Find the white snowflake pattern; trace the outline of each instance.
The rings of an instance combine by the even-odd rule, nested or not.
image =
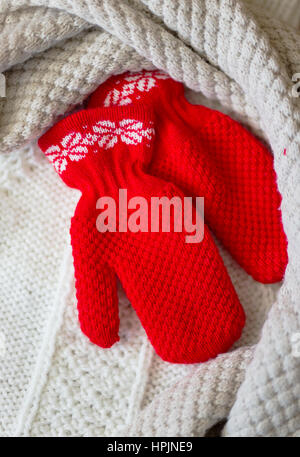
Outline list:
[[[137,145],[145,139],[148,145],[155,133],[151,120],[148,124],[149,126],[145,128],[143,122],[132,119],[125,119],[118,122],[107,120],[101,120],[91,127],[91,131],[84,134],[77,132],[73,132],[65,136],[61,141],[59,145],[53,145],[46,149],[45,154],[52,163],[58,174],[62,174],[66,169],[69,161],[79,161],[87,156],[89,151],[88,146],[92,146],[97,143],[100,148],[107,149],[112,148],[119,140],[129,145]],[[87,128],[87,126],[82,127]]]
[[[68,158],[72,161],[78,161],[82,159],[88,152],[87,145],[91,144],[90,136],[86,135],[84,138],[81,133],[77,132],[72,132],[63,138],[60,145],[50,146],[44,153],[53,164],[56,171],[60,174],[66,169],[68,162]]]
[[[134,97],[138,98],[140,93],[144,92],[148,92],[155,87],[156,87],[158,79],[167,79],[170,77],[163,72],[157,71],[150,72],[140,73],[136,75],[130,75],[124,78],[126,82],[121,89],[115,88],[108,92],[104,102],[105,107],[116,105],[121,106],[127,105],[133,103]]]
[[[96,133],[100,133],[101,138],[98,142],[99,146],[105,149],[113,147],[118,141],[118,139],[127,144],[136,145],[142,142],[143,138],[145,138],[150,141],[154,133],[154,130],[151,122],[151,126],[147,128],[143,128],[143,122],[130,119],[126,119],[117,123],[109,121],[100,121],[92,128]]]

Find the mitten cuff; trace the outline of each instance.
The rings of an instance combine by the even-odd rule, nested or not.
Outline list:
[[[112,76],[97,88],[92,94],[88,103],[88,108],[94,108],[98,106],[125,106],[141,102],[145,105],[153,105],[154,98],[157,100],[168,100],[172,97],[179,98],[184,95],[184,91],[183,84],[172,79],[169,75],[158,70],[152,71],[143,71],[136,73],[127,72],[119,75]]]
[[[95,108],[96,109],[84,109],[68,116],[60,121],[48,130],[38,141],[39,146],[45,154],[49,148],[52,148],[58,152],[58,145],[64,146],[64,142],[68,143],[70,139],[69,135],[78,133],[86,135],[92,135],[93,127],[100,121],[106,121],[117,124],[119,121],[134,120],[139,122],[143,122],[143,125],[149,127],[152,123],[153,115],[150,108],[146,110],[140,105],[131,106]],[[88,136],[87,138],[87,145],[88,143]]]

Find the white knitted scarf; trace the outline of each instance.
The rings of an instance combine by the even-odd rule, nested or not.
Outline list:
[[[224,421],[222,436],[300,436],[300,158],[300,100],[295,89],[300,71],[300,4],[298,0],[102,0],[0,0],[0,70],[5,76],[6,96],[0,99],[0,363],[0,434],[28,436],[112,436],[116,435],[153,436],[204,436],[217,422]],[[289,262],[283,284],[278,286],[263,286],[250,279],[220,246],[222,254],[247,315],[247,325],[241,339],[230,352],[201,365],[183,366],[165,363],[156,356],[122,291],[120,295],[121,341],[110,350],[102,350],[88,342],[81,333],[77,323],[72,264],[68,235],[69,221],[79,195],[61,183],[34,143],[43,130],[86,98],[97,86],[112,74],[158,67],[186,85],[188,97],[223,110],[235,117],[268,143],[272,149],[282,203],[283,224],[288,240]]]

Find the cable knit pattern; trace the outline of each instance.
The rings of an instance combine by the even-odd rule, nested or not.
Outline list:
[[[264,16],[256,6],[260,3],[234,0],[145,0],[141,1],[45,0],[0,1],[1,63],[7,81],[7,97],[0,101],[1,192],[6,196],[1,201],[1,230],[5,235],[3,291],[1,301],[1,331],[17,337],[7,345],[8,356],[1,362],[0,368],[5,387],[1,392],[1,435],[111,435],[122,432],[124,423],[129,434],[170,434],[202,435],[222,416],[228,419],[223,436],[299,436],[300,410],[300,362],[294,349],[295,337],[300,331],[299,294],[299,223],[300,166],[299,161],[300,131],[299,98],[292,98],[292,75],[299,70],[299,26],[296,2],[284,1],[285,16],[277,13],[279,21],[271,17],[270,1],[264,3]],[[191,384],[182,378],[193,373],[194,367],[174,367],[159,361],[146,344],[144,335],[132,326],[116,346],[121,358],[95,352],[88,343],[80,344],[81,336],[73,317],[75,303],[62,284],[69,284],[73,273],[67,269],[59,270],[63,260],[59,254],[67,243],[67,221],[74,207],[74,194],[57,193],[58,179],[47,164],[31,167],[25,152],[14,149],[37,136],[59,116],[84,100],[98,85],[112,74],[130,70],[151,69],[156,66],[190,88],[219,103],[263,137],[272,147],[282,205],[283,224],[288,240],[289,262],[283,284],[274,301],[275,289],[250,283],[256,292],[249,297],[249,284],[241,282],[243,275],[234,268],[232,274],[240,284],[240,291],[233,280],[250,321],[240,344],[257,344],[252,359],[245,347],[197,367]],[[127,371],[122,405],[118,406],[120,384],[115,380],[123,374],[116,366],[129,366],[127,354],[133,363]],[[220,385],[206,381],[214,370],[225,375],[224,389],[230,395],[216,396]],[[5,39],[15,16],[23,27],[23,32],[17,31],[22,40]],[[57,29],[46,26],[47,36],[43,35],[43,18],[47,6],[51,18],[59,17]],[[108,377],[101,377],[100,364],[115,373],[111,389],[105,387]],[[210,407],[208,398],[216,398],[215,415]],[[259,323],[265,316],[266,320],[260,337]],[[15,212],[24,223],[16,226]],[[286,16],[294,30],[282,23]],[[147,421],[148,410],[153,412],[151,424]],[[41,185],[47,190],[38,197]],[[170,406],[167,410],[163,407],[169,399]],[[16,185],[15,179],[21,179],[22,185]],[[58,202],[49,204],[49,196]],[[174,408],[182,400],[182,408]],[[11,150],[12,157],[3,154]],[[63,203],[61,211],[56,210]]]
[[[104,74],[120,73],[126,70],[138,70],[142,67],[150,69],[154,66],[145,60],[131,48],[120,44],[120,41],[101,31],[84,31],[80,36],[52,48],[33,58],[29,62],[13,72],[7,72],[7,98],[0,103],[0,146],[2,151],[9,150],[20,145],[39,134],[57,116],[66,111],[75,103],[79,103],[105,78]],[[223,73],[207,64],[200,56],[190,51],[188,47],[168,33],[159,25],[155,25],[156,29],[157,46],[148,39],[148,45],[163,69],[170,73],[174,78],[185,82],[193,88],[200,90],[209,98],[216,98],[224,105],[244,116],[247,123],[253,127],[258,127],[259,120],[255,107],[247,102],[243,93],[236,83]],[[160,34],[164,31],[166,49],[173,49],[180,45],[180,53],[185,59],[166,60],[164,52],[160,45]],[[17,2],[4,2],[2,17],[6,14],[21,14],[24,10],[17,9],[32,3],[24,0]],[[147,15],[139,35],[139,41],[143,43],[152,30],[152,23]],[[88,16],[93,24],[105,25],[110,32],[111,26],[109,22],[104,22],[104,11],[101,16]],[[3,40],[7,55],[14,54],[9,42]],[[32,46],[36,47],[36,34],[32,39]],[[217,81],[216,85],[205,81]],[[72,2],[72,8],[76,7],[76,2]],[[34,96],[34,117],[32,110]],[[98,9],[102,6],[103,2],[99,2]],[[135,14],[135,10],[131,10],[131,15]],[[22,22],[27,25],[26,18]],[[2,63],[3,68],[9,67]],[[140,23],[141,18],[135,18]],[[52,88],[49,92],[50,81]],[[23,91],[26,83],[27,90]],[[56,2],[58,7],[62,3]],[[107,54],[113,50],[111,55]]]
[[[167,389],[150,404],[133,422],[130,428],[121,430],[123,436],[151,436],[160,437],[168,436],[173,437],[204,436],[206,431],[215,424],[222,420],[228,415],[236,393],[236,387],[243,381],[245,369],[252,357],[253,352],[250,348],[236,351],[228,355],[222,355],[202,365],[171,388]],[[187,396],[193,402],[187,403]]]
[[[130,48],[121,44],[117,39],[101,31],[88,30],[65,42],[60,43],[39,55],[28,60],[24,64],[16,65],[13,70],[6,70],[6,98],[0,99],[0,147],[2,152],[10,151],[39,135],[55,118],[72,108],[75,103],[81,103],[90,91],[95,89],[99,83],[105,79],[106,71],[117,73],[127,70],[128,66],[133,70],[144,68],[152,69],[153,65],[138,55]],[[114,50],[112,55],[110,49]]]
[[[46,50],[54,46],[61,41],[76,35],[92,26],[82,19],[75,16],[71,16],[63,11],[56,11],[43,7],[38,8],[31,8],[19,10],[6,14],[0,14],[1,36],[0,63],[0,71],[2,72],[16,64],[24,62],[33,56],[32,55]]]

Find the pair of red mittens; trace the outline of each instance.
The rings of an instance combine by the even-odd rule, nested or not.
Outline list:
[[[96,227],[97,215],[96,202],[99,197],[106,196],[116,202],[116,215],[119,209],[118,189],[127,189],[128,197],[142,197],[148,202],[154,197],[185,197],[179,187],[188,195],[204,196],[206,219],[211,227],[242,266],[254,277],[264,282],[274,282],[282,278],[286,264],[286,240],[282,228],[279,211],[280,197],[277,191],[271,156],[267,150],[244,129],[226,116],[203,107],[193,107],[184,99],[182,86],[159,72],[144,72],[134,75],[128,74],[112,78],[95,92],[90,101],[91,108],[72,115],[57,124],[40,139],[39,144],[67,185],[81,190],[82,195],[71,223],[71,234],[75,271],[79,318],[83,332],[95,343],[103,347],[109,347],[118,340],[118,302],[116,288],[117,274],[156,351],[164,360],[181,363],[201,362],[227,350],[240,335],[245,321],[245,316],[224,265],[206,226],[202,243],[187,245],[184,232],[155,233],[122,231],[99,233]],[[114,106],[110,108],[97,108],[98,105]],[[262,195],[263,182],[268,186]]]
[[[201,362],[228,350],[241,333],[245,319],[244,313],[222,260],[208,230],[204,229],[204,238],[200,243],[186,244],[187,231],[178,232],[174,230],[174,213],[170,225],[170,232],[162,232],[160,223],[158,232],[147,231],[143,232],[122,231],[118,229],[120,204],[119,199],[119,189],[126,189],[128,200],[136,197],[141,198],[150,205],[152,197],[180,198],[183,207],[184,195],[176,186],[148,173],[149,164],[153,158],[153,142],[155,131],[152,110],[145,110],[140,106],[100,108],[80,111],[59,122],[40,138],[39,144],[67,185],[81,190],[82,194],[71,222],[71,238],[74,261],[79,317],[82,330],[94,343],[102,347],[109,347],[117,341],[119,324],[116,280],[118,276],[156,351],[163,359],[170,362],[187,363]],[[99,213],[96,207],[99,197],[115,202],[116,216],[114,231],[99,233],[96,226]],[[191,205],[194,218],[196,209]]]

